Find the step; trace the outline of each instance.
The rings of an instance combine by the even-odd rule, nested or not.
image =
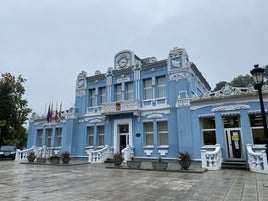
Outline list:
[[[226,161],[222,163],[222,168],[225,169],[243,169],[247,170],[249,169],[248,164],[246,161]]]

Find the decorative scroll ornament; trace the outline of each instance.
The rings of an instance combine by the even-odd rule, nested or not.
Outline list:
[[[78,78],[77,76],[76,87],[76,96],[81,97],[86,95],[86,72],[82,71],[83,72],[79,73]]]
[[[212,112],[227,111],[237,110],[250,109],[250,106],[249,105],[245,105],[241,104],[239,105],[232,105],[220,106],[212,109]]]

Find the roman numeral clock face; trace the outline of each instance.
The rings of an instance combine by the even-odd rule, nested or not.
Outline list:
[[[118,56],[116,60],[118,61],[116,61],[118,69],[123,69],[129,67],[130,63],[130,55],[125,53],[123,54]]]

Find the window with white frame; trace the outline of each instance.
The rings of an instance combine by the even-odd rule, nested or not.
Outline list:
[[[93,146],[94,144],[94,126],[88,126],[87,128],[88,142],[88,146]]]
[[[157,122],[158,138],[158,145],[160,146],[165,145],[169,145],[168,140],[168,122],[166,121],[161,121]]]
[[[153,94],[152,90],[153,92],[152,83],[152,79],[145,79],[144,82],[144,97],[145,101],[147,99],[151,99],[153,98]]]
[[[166,97],[166,77],[164,76],[160,76],[162,77],[158,77],[156,78],[157,90],[157,98],[161,98]]]
[[[95,105],[95,89],[90,89],[89,92],[89,107],[94,107]]]
[[[48,147],[52,147],[52,130],[53,132],[52,128],[48,128],[47,130],[46,128],[46,137],[47,135],[46,146]]]
[[[55,146],[60,147],[61,146],[62,134],[62,128],[60,127],[58,128],[56,128],[55,133]]]
[[[122,99],[122,85],[120,84],[116,85],[115,86],[115,101],[121,101]]]
[[[254,114],[249,116],[250,120],[251,129],[252,133],[253,144],[265,144],[265,136],[264,132],[263,125],[262,115],[260,114]]]
[[[126,100],[132,100],[133,98],[133,82],[126,83],[126,87],[125,85],[126,91]]]
[[[43,144],[42,140],[43,142],[43,129],[37,129],[37,141],[36,146],[38,147],[42,147],[43,146],[42,142]]]
[[[154,145],[153,132],[153,122],[144,122],[143,127],[144,127],[145,143],[146,146],[150,145]]]
[[[100,89],[99,87],[99,105],[104,104],[102,103],[106,103],[106,88],[105,87],[101,87]]]
[[[214,117],[210,117],[208,118],[202,118],[200,119],[201,123],[202,130],[201,130],[203,142],[203,145],[215,145],[216,143],[216,134],[215,119]]]
[[[98,145],[100,146],[104,145],[104,126],[97,126],[98,141]]]

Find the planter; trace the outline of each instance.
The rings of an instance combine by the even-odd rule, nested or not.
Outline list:
[[[140,168],[141,164],[141,161],[127,161],[127,166],[130,168]]]
[[[58,157],[54,157],[50,158],[50,163],[53,164],[59,164],[60,162],[60,158]]]
[[[167,169],[168,166],[168,162],[152,162],[152,168],[155,169]]]
[[[179,163],[181,167],[181,169],[187,170],[191,165],[192,160],[191,162],[191,160],[187,161],[179,161]]]
[[[62,158],[62,163],[65,164],[69,164],[70,158]]]
[[[121,160],[115,159],[114,161],[114,165],[118,167],[120,166],[123,160]]]
[[[30,163],[34,163],[35,157],[31,158],[33,157],[28,157],[28,162]]]
[[[45,164],[46,162],[46,158],[37,158],[36,162],[39,164]]]

